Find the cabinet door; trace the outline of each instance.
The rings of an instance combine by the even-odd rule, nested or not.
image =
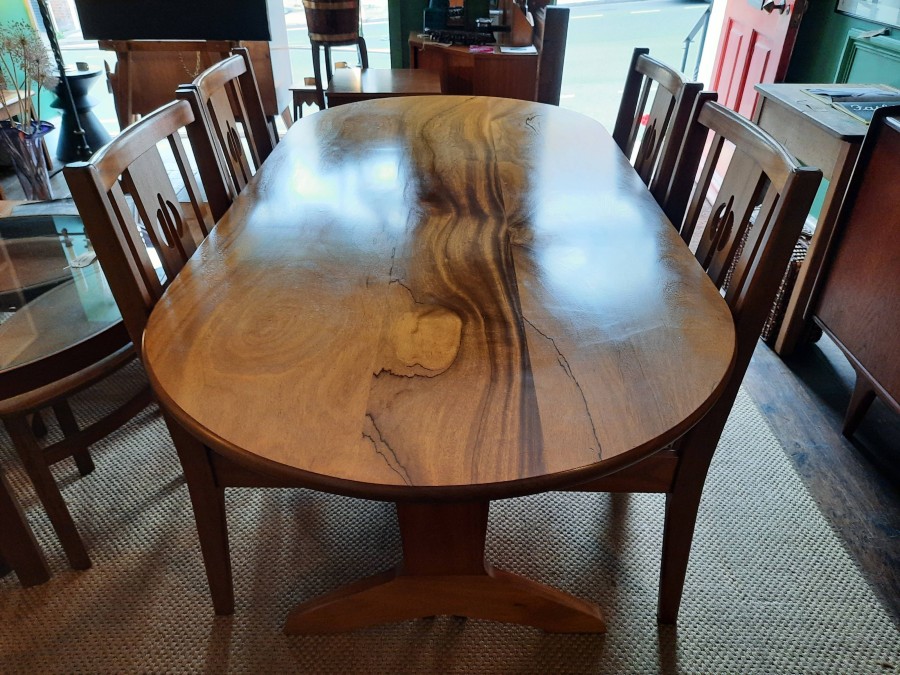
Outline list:
[[[473,84],[473,93],[477,95],[503,97],[531,101],[535,100],[537,77],[537,65],[538,59],[536,55],[514,55],[489,54],[475,56],[475,65],[477,76]]]
[[[453,48],[427,47],[418,49],[416,60],[416,67],[435,71],[441,74],[442,90],[444,94],[463,95],[469,95],[473,94],[474,64],[474,59],[472,54],[461,52]]]

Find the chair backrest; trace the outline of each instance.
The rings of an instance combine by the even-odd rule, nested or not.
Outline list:
[[[534,20],[534,42],[539,54],[535,101],[559,106],[570,10],[566,7],[549,6],[536,9],[533,14]]]
[[[614,140],[629,159],[633,161],[635,168],[658,202],[668,186],[678,154],[680,143],[696,98],[703,84],[687,82],[681,73],[649,56],[649,49],[637,47],[633,53],[613,133]],[[641,126],[646,127],[635,150]],[[654,85],[656,89],[651,102],[650,95]]]
[[[204,146],[210,138],[224,173],[231,181],[228,204],[241,191],[274,148],[275,142],[272,131],[265,114],[248,52],[245,48],[235,48],[232,56],[215,64],[203,72],[189,85],[179,86],[176,96],[189,102],[194,110],[195,117],[203,119],[208,128],[206,133],[190,137],[191,144],[197,148],[198,162],[201,156],[211,156],[209,149]],[[217,220],[222,214],[220,196],[209,194],[209,198]],[[240,124],[250,153],[248,158],[238,130]],[[199,168],[203,177],[203,164]]]
[[[736,379],[735,394],[748,364],[822,177],[820,169],[802,166],[772,137],[749,120],[718,104],[700,97],[692,115],[672,184],[687,189],[696,181],[681,230],[682,237],[688,244],[702,215],[709,214],[695,256],[718,288],[724,288],[724,297],[732,311],[737,337],[737,357],[732,377]],[[726,144],[734,148],[717,195],[709,200],[713,176]],[[704,146],[709,147],[698,178],[697,169]]]
[[[66,180],[121,313],[133,343],[139,346],[150,313],[165,288],[182,268],[214,223],[203,203],[179,134],[180,130],[195,125],[201,129],[189,104],[183,100],[166,105],[130,126],[88,161],[67,165],[64,171]],[[158,145],[167,140],[188,197],[190,209],[186,212],[170,179]],[[147,246],[148,241],[158,256],[165,278],[160,279]]]

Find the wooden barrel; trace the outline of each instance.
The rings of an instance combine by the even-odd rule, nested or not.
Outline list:
[[[327,44],[340,44],[355,41],[359,35],[359,0],[302,0],[306,16],[309,36],[311,40]]]

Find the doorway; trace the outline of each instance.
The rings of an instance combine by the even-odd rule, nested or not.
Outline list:
[[[556,4],[571,8],[560,106],[574,110],[596,119],[610,129],[614,123],[634,47],[647,47],[653,57],[685,72],[689,79],[694,79],[710,9],[709,2],[686,2],[682,0],[634,0],[623,2],[603,2],[564,0]]]

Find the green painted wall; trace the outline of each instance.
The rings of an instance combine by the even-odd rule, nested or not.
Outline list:
[[[881,27],[877,24],[853,18],[835,12],[836,1],[832,0],[808,0],[808,8],[801,22],[796,44],[788,70],[787,81],[824,83],[833,82],[848,34],[851,29],[872,30]]]
[[[31,22],[31,16],[27,9],[24,0],[0,0],[0,24],[16,21],[20,21]],[[49,107],[49,104],[54,98],[53,94],[43,91],[41,97],[41,109],[39,112],[42,118],[46,119],[53,116],[58,115],[58,112]]]
[[[422,29],[423,17],[423,11],[428,5],[428,0],[388,0],[391,59],[392,67],[397,68],[409,67],[409,56],[408,39],[410,31]]]
[[[790,82],[813,83],[828,83],[837,81],[837,73],[850,31],[869,31],[882,28],[879,24],[853,18],[834,11],[836,3],[832,0],[810,0],[807,12],[802,20],[786,78]],[[849,81],[864,81],[900,85],[900,69],[891,68],[890,62],[880,55],[858,54],[853,70],[857,76]],[[820,212],[829,181],[823,180],[810,212],[816,215]],[[900,30],[892,29],[892,39],[900,35]],[[884,41],[884,38],[878,38],[872,42]]]
[[[30,18],[23,0],[0,0],[0,23],[4,23],[10,21],[20,20],[29,21]]]

